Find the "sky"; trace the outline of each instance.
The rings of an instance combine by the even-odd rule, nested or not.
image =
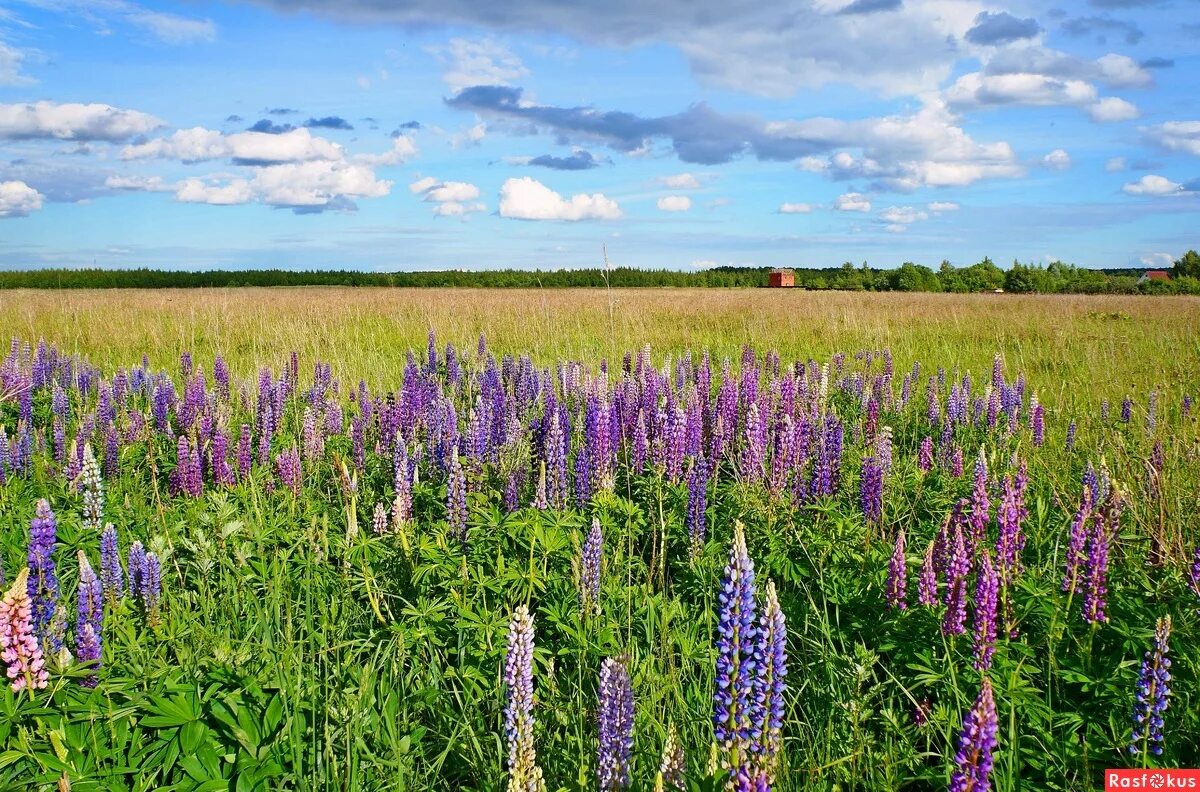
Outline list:
[[[867,261],[874,266],[969,264],[988,256],[1000,263],[1064,261],[1090,267],[1163,266],[1200,242],[1200,0],[1078,0],[994,3],[971,0],[580,0],[405,0],[257,0],[169,3],[117,0],[0,0],[0,269],[53,267],[260,268],[395,270],[591,267],[610,264],[686,270],[722,265],[815,267]]]

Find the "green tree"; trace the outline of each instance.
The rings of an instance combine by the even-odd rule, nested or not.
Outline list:
[[[1188,250],[1182,257],[1174,262],[1173,271],[1173,276],[1176,278],[1186,277],[1193,278],[1200,278],[1200,255],[1194,250]]]

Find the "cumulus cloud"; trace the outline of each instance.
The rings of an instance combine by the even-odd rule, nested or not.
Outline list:
[[[176,184],[175,199],[184,202],[229,205],[257,202],[276,207],[291,208],[301,213],[330,208],[353,208],[352,198],[379,198],[389,193],[392,182],[377,179],[370,169],[362,165],[325,161],[283,163],[255,168],[253,178],[207,179],[188,178]]]
[[[47,100],[34,103],[0,104],[0,139],[48,139],[119,142],[137,135],[145,134],[162,126],[162,121],[147,113],[117,108],[104,104],[54,103]]]
[[[171,192],[177,189],[176,185],[169,184],[159,176],[129,176],[114,175],[106,177],[105,186],[110,189],[122,191],[157,192]]]
[[[0,181],[0,218],[22,217],[42,207],[43,196],[35,189],[21,181]]]
[[[1040,26],[1034,18],[1018,18],[1007,12],[992,13],[985,11],[978,14],[973,25],[965,34],[966,41],[983,46],[992,46],[1035,37],[1041,32]]]
[[[991,75],[1018,74],[1034,74],[1061,80],[1097,82],[1111,88],[1123,88],[1144,87],[1153,83],[1153,77],[1145,67],[1127,56],[1111,53],[1089,60],[1037,45],[1023,45],[1003,48],[988,59],[983,69],[984,74]]]
[[[925,211],[919,210],[910,206],[893,206],[883,210],[880,214],[880,218],[886,223],[895,225],[898,224],[906,225],[927,219],[928,215]]]
[[[617,203],[601,194],[575,194],[568,199],[539,182],[529,177],[507,179],[501,186],[499,212],[502,217],[527,220],[556,220],[615,219],[621,217],[621,211]]]
[[[563,157],[551,155],[542,155],[529,158],[524,164],[549,168],[553,169],[570,171],[585,170],[597,167],[602,164],[601,160],[593,156],[589,151],[582,149],[575,149],[569,156]]]
[[[442,80],[455,91],[474,85],[506,85],[529,74],[518,56],[503,45],[491,38],[472,40],[461,38],[452,38],[445,45],[427,48],[444,66]]]
[[[657,200],[657,205],[658,209],[668,212],[682,212],[690,210],[692,206],[691,197],[680,195],[663,196]]]
[[[263,133],[268,134],[281,134],[289,132],[296,128],[293,124],[277,123],[269,119],[261,119],[246,129],[246,131]]]
[[[836,198],[834,204],[834,208],[840,211],[848,212],[852,211],[865,213],[870,212],[871,208],[870,200],[864,195],[859,193],[845,193]]]
[[[470,183],[454,181],[441,181],[431,177],[426,177],[408,184],[409,189],[413,194],[421,195],[423,201],[435,204],[433,211],[434,216],[451,217],[465,217],[469,214],[486,210],[486,206],[476,200],[480,194],[478,187]]]
[[[1107,15],[1072,18],[1063,22],[1060,29],[1068,35],[1078,38],[1092,38],[1101,45],[1107,44],[1110,36],[1122,38],[1126,44],[1135,45],[1145,36],[1143,32],[1135,23],[1115,19]]]
[[[1043,157],[1042,163],[1045,167],[1056,170],[1064,170],[1070,168],[1072,162],[1068,153],[1064,150],[1060,148],[1051,151]]]
[[[1136,181],[1123,185],[1122,190],[1128,194],[1138,196],[1163,196],[1181,194],[1183,190],[1183,185],[1173,182],[1166,178],[1158,175],[1147,175]]]
[[[217,159],[230,159],[236,164],[270,164],[322,160],[335,161],[343,159],[344,152],[341,146],[325,139],[313,136],[306,128],[300,128],[278,134],[249,131],[231,134],[199,127],[175,131],[171,136],[126,146],[121,153],[121,158],[127,160],[154,158],[177,159],[184,162],[196,162]]]
[[[1133,104],[1117,97],[1100,98],[1094,84],[1081,80],[1060,78],[1036,73],[1012,73],[992,74],[974,72],[962,76],[945,91],[945,98],[951,108],[959,110],[1007,105],[1038,106],[1070,106],[1083,108],[1093,120],[1101,122],[1123,121],[1138,117],[1138,110]]]
[[[338,116],[326,116],[319,118],[310,118],[305,122],[304,126],[310,128],[315,128],[348,131],[355,129],[347,120]]]
[[[929,211],[935,214],[947,212],[956,211],[960,209],[959,204],[952,202],[930,202],[928,206]]]
[[[187,203],[199,203],[222,206],[248,203],[254,198],[249,180],[237,179],[222,184],[206,181],[196,178],[190,178],[184,180],[175,187],[176,200]]]
[[[689,172],[658,177],[658,183],[667,188],[679,190],[689,190],[700,189],[702,185],[700,179],[695,175]]]
[[[353,157],[355,162],[374,167],[385,166],[391,166],[403,164],[415,158],[419,152],[417,146],[410,137],[403,135],[392,138],[392,146],[390,150],[381,154],[360,154]]]
[[[812,204],[806,203],[783,202],[776,211],[781,214],[804,214],[811,213],[814,208]]]
[[[1087,112],[1093,120],[1101,122],[1116,122],[1130,120],[1138,118],[1140,113],[1137,107],[1131,103],[1116,97],[1107,97],[1087,107]]]
[[[1169,151],[1177,151],[1200,156],[1200,121],[1171,121],[1141,129],[1148,140]]]

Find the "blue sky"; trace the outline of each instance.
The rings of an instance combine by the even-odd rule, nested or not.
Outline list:
[[[847,260],[892,268],[903,262],[1066,261],[1086,266],[1163,265],[1200,242],[1200,3],[1195,0],[1083,0],[995,4],[968,0],[797,0],[788,3],[700,0],[477,3],[469,0],[258,0],[232,3],[136,3],[131,0],[9,0],[0,6],[0,269],[48,266],[254,267],[404,269],[597,266],[605,245],[614,264],[685,269],[717,264],[831,266]]]

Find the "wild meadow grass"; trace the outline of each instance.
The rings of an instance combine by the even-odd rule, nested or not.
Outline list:
[[[39,789],[508,789],[516,777],[506,725],[515,716],[510,622],[523,604],[532,618],[532,743],[547,789],[635,788],[673,788],[662,758],[671,733],[683,751],[688,788],[722,788],[722,772],[746,767],[775,789],[959,789],[980,760],[956,758],[969,711],[990,722],[996,745],[988,781],[996,790],[1100,788],[1103,768],[1200,766],[1200,407],[1200,302],[1194,299],[684,290],[535,291],[293,289],[3,293],[0,336],[22,339],[0,367],[0,553],[6,588],[30,566],[32,623],[48,676],[44,689],[0,689],[0,787]],[[714,723],[714,701],[754,679],[721,674],[752,660],[765,668],[765,645],[730,631],[733,598],[765,612],[775,589],[787,655],[776,751],[766,751],[771,697]],[[88,663],[82,610],[80,550],[103,587],[101,664]],[[40,499],[55,515],[51,544],[30,541]],[[624,709],[625,673],[633,703],[631,754],[623,759]],[[1169,693],[1138,685],[1170,658]],[[48,559],[64,615],[44,610]],[[119,552],[103,551],[102,530],[111,522]],[[146,582],[147,564],[161,568],[161,585]],[[1168,616],[1167,654],[1154,647]],[[754,740],[736,733],[768,723]],[[124,583],[112,587],[114,556]]]

